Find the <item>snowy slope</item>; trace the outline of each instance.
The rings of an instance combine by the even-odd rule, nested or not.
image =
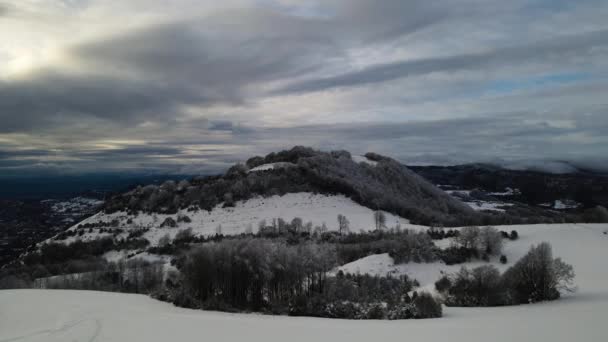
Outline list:
[[[508,244],[506,248],[512,260],[527,249],[529,244],[547,240],[553,245],[555,255],[574,265],[578,291],[557,301],[538,304],[493,308],[445,308],[443,319],[392,321],[357,321],[267,316],[252,314],[233,314],[183,309],[139,295],[82,291],[40,290],[0,290],[0,341],[40,341],[53,342],[76,341],[140,341],[153,342],[201,340],[220,341],[288,341],[292,342],[329,341],[374,341],[379,339],[391,341],[411,340],[415,341],[492,342],[532,341],[563,342],[580,341],[598,342],[608,340],[608,328],[604,322],[608,311],[608,269],[604,266],[608,256],[608,225],[536,225],[508,227],[520,231],[520,240]]]
[[[582,268],[585,275],[594,278],[601,277],[608,278],[608,272],[604,266],[604,272],[594,272],[592,268],[596,263],[586,262],[589,260],[606,258],[608,254],[608,236],[604,233],[608,228],[607,224],[541,224],[537,225],[527,225],[499,226],[498,228],[506,231],[517,230],[519,234],[519,239],[514,241],[505,240],[503,254],[508,258],[508,263],[503,265],[495,258],[489,262],[503,272],[526,253],[531,245],[546,241],[552,244],[554,256],[561,257],[567,262],[573,264],[578,275]],[[447,265],[441,262],[429,263],[414,263],[395,265],[391,257],[386,253],[366,257],[342,266],[339,269],[349,273],[366,273],[376,275],[399,275],[406,274],[410,277],[418,280],[422,287],[431,285],[440,278],[442,273],[452,273],[457,271],[464,265]],[[444,248],[450,246],[451,238],[434,242],[440,247]],[[463,264],[470,268],[488,264],[482,260]],[[599,280],[588,283],[595,290]],[[580,276],[577,276],[577,284],[580,280]],[[601,280],[608,283],[608,279]],[[607,250],[602,252],[602,248]]]
[[[354,232],[374,229],[373,210],[356,203],[350,199],[342,195],[329,196],[309,193],[290,193],[283,196],[274,196],[266,198],[259,197],[250,200],[237,202],[233,208],[224,208],[220,205],[209,212],[202,210],[191,212],[184,210],[175,215],[151,214],[140,214],[136,216],[129,216],[123,212],[109,214],[99,213],[80,223],[105,222],[109,223],[114,220],[119,220],[119,227],[125,229],[151,228],[143,237],[150,240],[152,244],[156,244],[163,235],[168,234],[172,237],[181,229],[191,227],[196,235],[212,235],[216,233],[219,225],[223,234],[237,234],[245,232],[251,227],[253,232],[257,231],[259,222],[265,220],[267,225],[271,225],[273,219],[281,218],[289,222],[296,217],[302,218],[304,223],[312,222],[313,227],[325,225],[329,231],[338,230],[337,215],[344,214],[350,222],[350,230]],[[406,219],[386,213],[386,227],[394,227],[399,224],[402,228],[412,227]],[[163,221],[168,217],[176,219],[180,215],[186,215],[191,219],[191,223],[179,222],[177,228],[160,227]],[[87,232],[79,238],[85,240],[97,238],[105,234],[99,234],[95,228],[91,234]],[[70,237],[67,242],[73,241],[77,237]],[[126,223],[130,218],[132,223]],[[77,225],[69,229],[76,229]]]

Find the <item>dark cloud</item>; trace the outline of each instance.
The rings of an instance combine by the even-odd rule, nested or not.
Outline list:
[[[604,30],[576,35],[571,35],[525,45],[498,49],[489,52],[432,58],[375,65],[362,70],[331,77],[303,81],[295,83],[277,91],[277,94],[313,92],[335,88],[357,86],[383,82],[401,78],[426,74],[434,72],[448,72],[466,69],[479,69],[489,67],[513,66],[521,63],[538,62],[549,63],[553,60],[563,60],[575,57],[580,58],[584,55],[591,54],[594,48],[605,48],[608,44],[608,30]]]
[[[608,168],[608,161],[602,154],[608,144],[603,127],[608,127],[608,118],[599,111],[588,117],[590,123],[558,128],[545,120],[542,115],[527,112],[503,113],[486,117],[465,118],[424,122],[315,125],[280,128],[262,128],[248,127],[246,131],[231,130],[232,125],[228,122],[218,122],[214,124],[218,130],[232,132],[221,141],[216,141],[214,146],[207,146],[200,140],[170,140],[144,146],[127,145],[110,149],[104,149],[49,152],[42,150],[17,151],[3,150],[0,155],[3,167],[27,167],[36,164],[36,156],[45,161],[49,157],[56,157],[42,163],[46,167],[64,165],[83,170],[144,170],[152,172],[199,173],[219,172],[234,163],[242,161],[251,156],[289,148],[295,145],[307,145],[323,150],[346,149],[359,154],[371,151],[392,156],[408,164],[455,164],[475,162],[488,162],[514,168],[534,168],[554,172],[563,172],[567,165],[588,165],[595,169]],[[561,120],[574,120],[578,114],[563,114]],[[77,159],[61,161],[61,156]],[[230,149],[221,144],[231,145]]]
[[[211,29],[198,26],[192,22],[181,22],[144,29],[124,35],[77,46],[72,51],[73,56],[86,63],[92,69],[101,68],[101,72],[71,73],[47,69],[38,71],[24,79],[0,82],[0,132],[26,131],[30,129],[61,125],[67,122],[92,117],[99,119],[137,123],[145,120],[170,119],[178,115],[180,106],[189,105],[206,107],[219,104],[242,105],[248,98],[248,87],[254,84],[290,77],[318,68],[321,59],[338,53],[327,39],[319,34],[292,41],[289,35],[268,36],[239,32],[221,32],[217,37],[208,33]]]
[[[63,48],[59,62],[12,77],[0,77],[0,168],[145,170],[183,172],[218,171],[236,161],[299,144],[324,149],[346,149],[358,153],[374,151],[394,156],[405,162],[446,163],[543,159],[593,162],[608,146],[604,133],[608,130],[605,71],[608,48],[607,6],[595,0],[577,2],[456,0],[422,1],[381,0],[312,1],[309,8],[292,2],[252,3],[252,7],[217,11],[197,18],[194,7],[184,8],[184,14],[136,30],[108,27],[107,35]],[[10,15],[17,20],[31,18],[32,23],[48,25],[56,15],[67,21],[66,9],[84,10],[94,19],[96,11],[87,7],[97,1],[76,1],[49,8],[0,2],[0,17]],[[20,69],[19,56],[14,51],[0,51],[0,57]],[[585,74],[563,85],[556,75]],[[503,81],[511,86],[492,89]],[[325,91],[338,88],[349,90],[342,92]]]

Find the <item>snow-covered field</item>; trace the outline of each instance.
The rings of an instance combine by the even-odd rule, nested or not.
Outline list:
[[[475,200],[476,201],[471,201],[463,202],[466,204],[476,211],[481,211],[485,210],[494,211],[504,212],[506,210],[501,207],[506,207],[513,206],[513,204],[511,203],[499,202],[485,201]]]
[[[180,229],[191,227],[196,235],[214,235],[221,228],[221,232],[226,235],[243,233],[250,229],[256,233],[260,221],[265,220],[267,225],[271,225],[274,219],[281,218],[288,222],[297,217],[301,217],[304,223],[312,222],[313,227],[325,225],[329,231],[338,230],[337,214],[344,214],[350,222],[350,230],[354,232],[374,229],[373,210],[356,203],[343,195],[328,196],[319,194],[305,193],[290,193],[283,196],[275,196],[264,198],[259,197],[245,201],[238,201],[233,208],[224,208],[220,205],[209,212],[204,210],[193,212],[182,210],[177,215],[147,214],[140,214],[136,216],[129,216],[123,212],[109,214],[99,213],[80,223],[92,223],[100,221],[109,223],[114,220],[120,221],[119,227],[126,229],[151,228],[144,236],[154,244],[165,234],[169,234],[172,239]],[[391,214],[386,213],[386,226],[391,228],[399,225],[403,228],[411,227],[408,220]],[[192,222],[179,222],[176,228],[160,227],[163,221],[168,217],[176,219],[180,215],[187,215]],[[96,230],[91,233],[86,233],[78,238],[85,240],[100,237]],[[73,241],[77,237],[70,237],[67,242]],[[127,224],[129,218],[133,221]]]
[[[591,261],[596,258],[600,259],[608,257],[608,236],[604,232],[608,230],[608,225],[604,224],[540,224],[536,225],[499,226],[495,228],[506,231],[517,230],[520,238],[514,241],[505,240],[503,253],[507,258],[507,264],[501,264],[496,256],[489,261],[502,272],[527,253],[531,245],[546,241],[552,244],[554,257],[562,257],[565,261],[574,265],[577,273],[577,283],[581,282],[581,277],[588,277],[594,273],[605,278],[604,282],[608,287],[608,268],[594,270],[590,267],[600,266],[597,261]],[[441,262],[429,263],[412,263],[395,265],[391,257],[386,253],[373,255],[363,258],[342,266],[338,269],[348,273],[364,273],[376,275],[407,275],[411,278],[417,279],[422,287],[430,287],[441,277],[442,273],[451,273],[456,272],[464,265],[447,265]],[[449,247],[453,240],[449,238],[435,241],[435,244],[442,248]],[[463,264],[470,268],[488,264],[482,261],[477,261]],[[578,275],[582,267],[587,274]]]
[[[512,206],[514,205],[511,203],[500,201],[491,201],[475,199],[469,196],[474,190],[445,190],[445,192],[454,197],[462,201],[473,209],[477,211],[496,211],[503,212],[506,210],[502,208]],[[488,193],[488,195],[501,196],[506,196],[511,195],[517,193],[510,188],[506,188],[505,192],[497,193]]]
[[[183,309],[139,295],[81,291],[41,290],[0,290],[0,341],[140,341],[153,342],[202,340],[217,341],[346,341],[404,340],[469,342],[482,341],[528,341],[541,342],[580,341],[599,342],[608,340],[606,320],[608,313],[608,269],[605,264],[608,257],[608,225],[591,225],[566,224],[562,225],[537,225],[502,227],[501,229],[516,229],[520,235],[520,240],[507,243],[505,251],[511,262],[526,251],[530,244],[547,241],[553,245],[555,254],[574,266],[578,291],[555,302],[499,308],[445,308],[443,319],[393,321],[356,321],[266,316],[254,314],[231,314]],[[438,272],[440,267],[422,264],[414,267],[428,266]],[[370,270],[375,272],[378,266],[369,261]],[[420,276],[422,271],[413,270],[416,276]]]

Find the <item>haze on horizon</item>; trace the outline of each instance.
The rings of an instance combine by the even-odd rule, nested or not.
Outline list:
[[[608,2],[599,0],[450,0],[428,1],[375,0],[230,0],[220,1],[168,0],[0,0],[0,175],[106,171],[143,171],[189,173],[215,172],[249,156],[302,145],[326,149],[346,149],[357,154],[372,151],[392,156],[406,163],[443,164],[491,162],[514,165],[541,164],[561,168],[560,160],[608,170],[608,73]]]

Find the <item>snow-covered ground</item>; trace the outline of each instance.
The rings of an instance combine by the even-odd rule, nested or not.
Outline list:
[[[80,197],[76,197],[69,200],[64,201],[56,202],[52,204],[51,209],[56,213],[61,213],[59,214],[68,213],[81,213],[91,208],[98,207],[103,204],[103,201],[96,199],[92,198]],[[49,201],[54,201],[52,200],[46,200]]]
[[[377,162],[367,158],[368,157],[357,155],[352,155],[351,158],[354,162],[359,163],[363,162],[372,166],[376,166],[377,164]]]
[[[271,170],[276,169],[286,168],[296,166],[295,164],[288,162],[279,162],[275,163],[271,163],[260,165],[249,170],[248,172],[254,172]]]
[[[506,210],[501,207],[506,207],[513,206],[513,203],[497,202],[488,201],[474,200],[476,201],[471,201],[463,202],[466,204],[476,211],[481,211],[485,210],[492,211],[498,211],[503,212]]]
[[[235,207],[223,208],[220,204],[210,212],[202,210],[191,212],[184,210],[175,215],[147,214],[140,214],[136,216],[129,216],[123,212],[109,214],[99,213],[80,223],[108,222],[108,228],[111,221],[118,219],[120,228],[127,230],[132,229],[147,228],[151,229],[143,236],[155,244],[167,233],[172,238],[182,229],[191,227],[195,235],[212,235],[216,233],[221,225],[221,232],[226,235],[243,233],[251,229],[256,232],[261,221],[265,220],[267,225],[271,225],[274,219],[281,218],[288,222],[297,217],[301,217],[304,223],[312,222],[313,227],[325,225],[329,231],[338,230],[337,214],[344,214],[350,222],[350,230],[354,232],[374,229],[373,210],[356,203],[343,195],[328,196],[319,194],[305,193],[290,193],[283,196],[274,196],[266,198],[259,197],[245,201],[236,202]],[[400,225],[402,229],[413,227],[408,220],[391,214],[386,213],[386,226],[390,228]],[[187,215],[192,222],[179,222],[177,228],[159,227],[167,217],[173,217],[176,221],[179,215]],[[64,241],[71,242],[77,238],[85,240],[101,237],[96,228],[90,234],[87,229],[83,236],[69,238]],[[69,229],[76,229],[76,225]],[[131,218],[131,223],[126,222]]]
[[[462,201],[473,209],[477,211],[496,211],[503,212],[506,210],[501,207],[513,206],[513,203],[504,202],[500,201],[492,201],[475,199],[470,196],[473,190],[445,190],[445,192],[453,197]],[[507,188],[504,193],[489,193],[489,195],[506,196],[514,193],[511,188]]]
[[[608,225],[563,224],[559,225],[536,225],[500,227],[504,229],[516,229],[520,235],[520,240],[507,243],[505,250],[511,262],[527,250],[530,244],[547,241],[553,245],[555,254],[574,266],[578,291],[555,302],[498,308],[445,308],[443,319],[392,321],[362,321],[266,316],[254,314],[233,314],[182,309],[141,295],[80,291],[44,290],[0,290],[0,341],[62,341],[185,341],[197,339],[215,341],[288,341],[293,342],[328,341],[374,341],[379,339],[393,341],[399,340],[473,342],[529,341],[538,342],[582,341],[597,342],[608,340],[606,317],[608,313],[608,269],[604,266],[608,256]],[[367,265],[376,262],[375,270],[385,257],[369,258]],[[430,266],[423,264],[414,267]]]
[[[503,253],[507,258],[507,264],[501,264],[497,258],[490,259],[490,263],[498,268],[501,272],[505,270],[525,254],[531,245],[546,241],[552,244],[554,256],[563,258],[566,262],[571,263],[575,266],[575,271],[580,272],[579,268],[587,268],[584,272],[589,272],[587,278],[595,272],[590,267],[599,263],[591,261],[587,262],[583,261],[596,258],[600,259],[608,257],[608,235],[603,233],[608,229],[608,225],[604,224],[539,224],[537,225],[524,225],[500,226],[496,228],[509,232],[516,229],[520,238],[514,241],[505,240]],[[412,263],[395,265],[391,257],[386,253],[366,257],[342,266],[339,269],[349,273],[366,273],[376,275],[399,275],[406,274],[410,277],[418,280],[422,287],[426,287],[432,284],[441,277],[442,273],[452,273],[457,271],[464,265],[447,265],[441,262],[427,263]],[[449,238],[434,242],[441,248],[449,247],[453,240]],[[604,267],[601,271],[596,269],[595,273],[606,278],[604,282],[608,285],[608,269]],[[482,260],[463,264],[470,268],[488,264]],[[581,279],[577,275],[577,284]],[[606,247],[606,251],[601,250]]]

